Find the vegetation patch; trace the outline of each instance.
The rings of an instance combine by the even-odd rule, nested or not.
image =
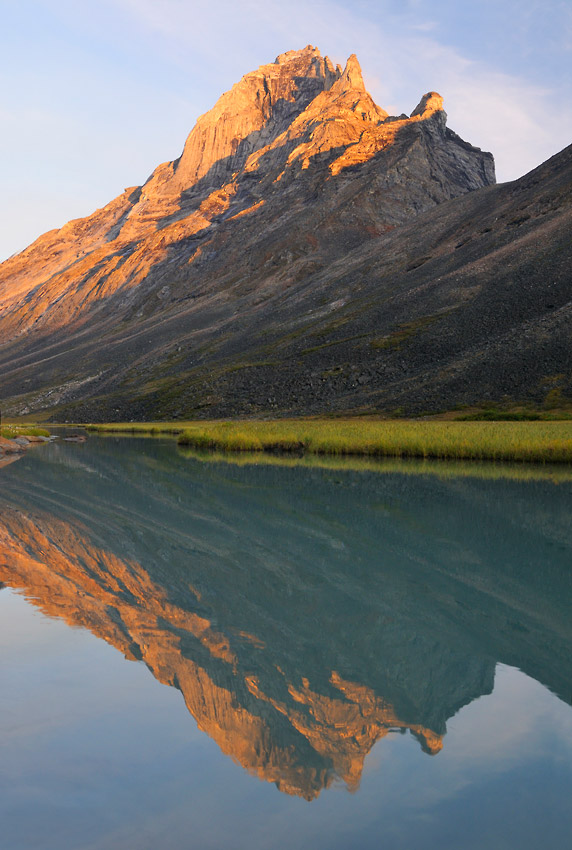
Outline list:
[[[36,436],[49,437],[50,433],[48,430],[34,425],[21,425],[10,424],[3,426],[0,430],[0,436],[7,439],[14,439],[20,436]]]
[[[420,318],[416,320],[398,325],[397,329],[392,332],[387,336],[372,340],[371,344],[374,349],[400,349],[406,341],[423,329],[429,326],[442,316],[434,315]]]
[[[489,408],[477,412],[457,417],[458,421],[538,421],[543,418],[540,413],[534,412],[515,411],[505,410],[500,410],[496,408]]]
[[[505,405],[500,407],[495,405],[484,406],[479,409],[470,409],[465,413],[459,413],[453,417],[458,421],[567,421],[572,420],[572,408],[568,400],[564,398],[559,390],[554,390],[547,393],[548,400],[543,403],[542,408],[535,408],[524,405]]]
[[[183,424],[175,422],[139,423],[131,422],[133,423],[126,423],[86,424],[79,426],[90,432],[95,432],[103,434],[123,434],[130,435],[175,436],[180,434],[186,426]]]

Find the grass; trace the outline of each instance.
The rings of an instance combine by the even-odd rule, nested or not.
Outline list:
[[[19,436],[40,436],[49,437],[51,433],[47,430],[33,425],[19,425],[10,424],[3,426],[0,430],[0,436],[9,439],[13,439]]]
[[[511,462],[572,463],[572,421],[422,421],[362,419],[324,419],[257,421],[253,420],[174,423],[133,423],[87,426],[93,430],[104,433],[125,433],[178,434],[178,444],[198,449],[231,452],[291,452],[327,455],[467,460],[489,460]]]
[[[117,423],[95,424],[87,424],[76,426],[83,428],[88,431],[102,433],[117,433],[137,435],[178,435],[192,423],[170,422],[159,422],[157,423]]]

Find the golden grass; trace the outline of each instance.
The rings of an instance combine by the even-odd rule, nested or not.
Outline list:
[[[252,420],[175,423],[133,423],[87,426],[102,433],[124,433],[179,434],[178,445],[229,452],[306,452],[314,454],[409,458],[471,460],[488,460],[515,462],[572,463],[572,421],[556,421],[493,422],[487,421],[421,421],[354,419],[326,420],[320,419],[259,421]]]

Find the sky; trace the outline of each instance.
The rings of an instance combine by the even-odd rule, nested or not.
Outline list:
[[[177,158],[197,117],[246,72],[271,61],[280,53],[312,44],[341,65],[354,51],[360,60],[367,88],[378,104],[393,114],[410,113],[426,91],[438,91],[444,98],[449,127],[468,141],[495,154],[498,181],[516,179],[572,142],[572,0],[376,0],[117,0],[0,0],[0,202],[1,208],[0,261],[25,247],[42,233],[100,208],[128,186],[141,185],[160,162]]]

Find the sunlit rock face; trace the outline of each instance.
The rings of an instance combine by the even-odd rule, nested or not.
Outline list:
[[[46,613],[90,630],[133,660],[142,660],[158,680],[179,689],[200,728],[243,767],[286,792],[312,799],[338,779],[356,790],[366,756],[376,742],[390,734],[410,732],[425,753],[437,756],[446,741],[447,720],[464,706],[492,690],[496,661],[517,666],[568,700],[571,666],[569,503],[562,487],[552,486],[541,495],[498,481],[490,492],[481,483],[321,470],[235,467],[177,457],[173,449],[143,441],[135,450],[111,440],[84,446],[50,445],[2,470],[0,497],[0,582],[19,589]]]
[[[313,275],[364,245],[445,201],[494,183],[493,157],[463,141],[448,129],[441,97],[431,91],[410,116],[390,116],[367,94],[357,57],[351,56],[343,70],[311,46],[285,54],[245,76],[195,123],[179,159],[160,165],[142,186],[129,188],[104,208],[49,233],[0,266],[0,371],[7,382],[3,396],[27,394],[19,409],[50,407],[78,398],[106,393],[132,369],[134,382],[144,387],[149,379],[149,355],[158,369],[174,366],[185,381],[207,347],[237,330],[240,320],[253,319],[249,347],[267,329],[268,319],[260,316],[261,307],[286,294],[302,296]],[[292,304],[290,318],[313,320],[313,306]],[[128,356],[116,349],[130,339]],[[9,374],[23,366],[27,372],[15,375],[13,384]],[[245,348],[237,339],[234,354]],[[27,373],[39,357],[43,362]]]

